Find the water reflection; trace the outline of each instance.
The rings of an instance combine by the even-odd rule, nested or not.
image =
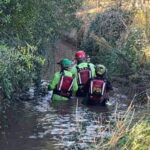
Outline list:
[[[38,132],[33,135],[29,136],[29,138],[39,138],[50,137],[55,141],[55,145],[59,146],[59,148],[66,148],[68,149],[72,147],[73,148],[79,148],[86,149],[91,146],[90,145],[91,143],[95,143],[97,138],[110,136],[110,132],[107,131],[103,132],[103,129],[106,128],[106,122],[109,118],[110,114],[111,116],[112,107],[99,107],[93,106],[89,107],[83,106],[80,102],[81,100],[78,101],[76,100],[72,101],[71,101],[63,103],[58,103],[50,104],[48,110],[46,107],[47,111],[40,119],[40,117],[38,118],[37,123]],[[43,106],[49,106],[43,102],[48,103],[46,100],[36,106],[37,111],[41,112],[42,109],[43,111]]]
[[[111,105],[107,107],[98,107],[94,106],[88,107],[81,104],[80,99],[77,102],[77,99],[63,103],[49,103],[49,95],[42,98],[38,98],[33,101],[24,102],[18,103],[15,110],[10,110],[9,116],[9,127],[5,130],[5,134],[0,140],[0,149],[5,150],[25,150],[29,149],[40,150],[76,149],[91,149],[91,144],[96,145],[98,139],[105,137],[109,137],[111,133],[110,134],[109,127],[109,121],[114,119],[115,107],[117,100],[114,100],[114,96],[110,101]],[[121,115],[123,105],[119,103],[118,106]],[[108,130],[105,130],[107,126],[108,126]]]

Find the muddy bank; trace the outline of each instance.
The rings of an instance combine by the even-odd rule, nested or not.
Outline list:
[[[150,89],[150,75],[148,74],[139,75],[141,74],[137,75],[133,75],[126,77],[111,77],[111,79],[113,86],[118,87],[119,87],[119,92],[125,95],[127,95],[127,96],[129,100],[129,102],[134,99],[135,99],[136,102],[140,101],[142,105],[142,103],[147,103],[149,101]]]

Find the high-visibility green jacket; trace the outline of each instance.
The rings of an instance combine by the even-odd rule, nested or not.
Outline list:
[[[85,68],[89,66],[91,70],[91,77],[95,77],[96,76],[95,71],[95,65],[91,63],[83,62],[74,66],[73,67],[71,70],[71,71],[76,77],[78,82],[78,74],[77,67],[80,69]]]
[[[59,84],[62,74],[61,72],[56,72],[54,75],[54,76],[51,82],[49,83],[48,88],[50,90],[55,90],[56,89],[58,84]],[[73,95],[75,95],[77,90],[78,90],[78,86],[77,82],[76,77],[74,77],[72,73],[70,71],[66,70],[64,70],[63,73],[63,75],[75,78],[73,80],[72,90],[71,88],[71,90]],[[69,99],[69,98],[58,95],[60,94],[55,94],[55,92],[52,96],[52,101],[64,101]]]

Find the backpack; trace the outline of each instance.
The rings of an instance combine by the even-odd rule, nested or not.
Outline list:
[[[55,90],[56,92],[55,93],[65,97],[70,97],[71,95],[71,91],[73,84],[73,77],[71,77],[66,75],[65,76],[63,72],[60,79],[60,80],[57,86],[57,89]]]
[[[80,68],[77,66],[76,65],[78,77],[78,83],[81,87],[81,85],[85,85],[87,82],[91,77],[91,69],[89,65],[88,63],[87,67],[81,68]]]
[[[97,79],[93,79],[92,81],[91,79],[90,86],[90,91],[89,91],[91,99],[98,99],[102,97],[104,95],[106,84],[104,80]]]

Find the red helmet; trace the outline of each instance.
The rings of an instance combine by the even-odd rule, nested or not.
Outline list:
[[[78,59],[82,59],[86,58],[86,53],[85,52],[81,50],[81,51],[76,52],[75,54],[75,58]]]

